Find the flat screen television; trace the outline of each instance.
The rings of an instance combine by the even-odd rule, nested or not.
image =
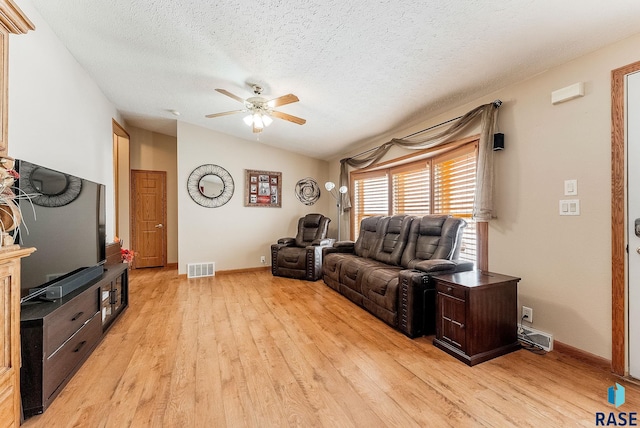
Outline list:
[[[15,168],[20,177],[16,180],[16,193],[22,195],[18,198],[23,222],[14,237],[22,247],[35,247],[37,251],[21,261],[21,294],[23,301],[37,293],[35,289],[40,289],[58,283],[80,271],[104,264],[106,232],[105,225],[105,185],[23,160],[16,160]]]

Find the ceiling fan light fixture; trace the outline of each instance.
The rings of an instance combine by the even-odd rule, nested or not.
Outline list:
[[[252,127],[254,133],[259,133],[266,127],[273,123],[274,117],[300,125],[306,124],[306,120],[277,110],[273,110],[274,107],[278,107],[300,101],[294,94],[289,94],[278,97],[271,100],[267,100],[261,96],[262,91],[262,87],[253,84],[251,85],[255,96],[244,99],[224,89],[215,89],[215,91],[235,100],[243,104],[244,108],[240,110],[227,111],[205,115],[208,118],[214,118],[239,113],[248,113],[243,117],[243,121],[247,126]]]
[[[260,129],[264,128],[264,126],[261,115],[259,113],[255,113],[253,116],[253,123],[255,128]]]

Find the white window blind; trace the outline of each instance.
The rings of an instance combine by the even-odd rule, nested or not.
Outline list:
[[[431,189],[430,164],[426,162],[421,162],[420,164],[412,165],[408,168],[397,168],[392,170],[393,205],[392,210],[392,214],[403,213],[411,215],[423,215],[430,212],[431,194]]]
[[[389,193],[388,176],[386,171],[377,171],[374,173],[361,174],[361,178],[354,180],[353,189],[353,199],[354,201],[352,209],[354,213],[354,236],[358,237],[360,223],[364,218],[377,215],[388,215],[389,197]]]
[[[461,259],[475,262],[477,254],[477,243],[475,222],[472,218],[476,178],[476,151],[465,150],[463,151],[457,150],[446,156],[434,160],[434,195],[433,214],[448,214],[465,219],[468,224],[464,230],[460,255]]]
[[[352,172],[353,199],[352,236],[354,240],[358,237],[360,223],[363,218],[374,215],[385,215],[406,214],[420,216],[428,214],[448,214],[465,219],[469,226],[464,230],[460,258],[475,262],[477,255],[477,243],[475,222],[472,217],[476,178],[476,144],[472,143],[443,154],[424,160],[410,162],[390,168],[366,172]]]

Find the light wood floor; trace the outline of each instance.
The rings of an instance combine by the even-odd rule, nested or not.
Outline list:
[[[132,271],[130,286],[130,306],[45,414],[27,420],[23,427],[289,427],[429,427],[522,426],[540,427],[595,426],[595,413],[616,411],[607,401],[607,389],[617,381],[626,387],[627,402],[617,410],[629,412],[640,411],[640,388],[556,351],[543,356],[521,350],[470,368],[431,345],[432,336],[411,340],[357,307],[322,283],[272,277],[269,271],[222,275],[206,279],[181,279],[175,270],[148,269]]]

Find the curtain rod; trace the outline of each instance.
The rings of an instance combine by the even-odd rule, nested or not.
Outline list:
[[[456,117],[440,123],[429,127],[411,134],[401,138],[404,139],[409,138],[432,129],[442,126],[451,122],[460,119],[465,115],[463,115]],[[378,149],[383,146],[381,145],[367,150],[357,154],[349,157],[350,158],[354,158],[365,154]],[[492,103],[497,109],[502,105],[502,101],[500,99],[495,99]]]

